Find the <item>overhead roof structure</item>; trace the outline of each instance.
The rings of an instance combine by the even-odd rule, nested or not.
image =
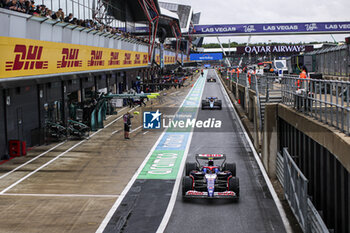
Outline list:
[[[180,25],[179,18],[179,17],[177,14],[166,9],[161,7],[159,7],[159,15],[160,13],[159,22],[159,27],[164,28],[168,37],[174,37],[174,34],[173,36],[171,25],[175,23],[175,24]],[[148,27],[144,26],[142,27],[136,27],[136,31],[134,33],[138,35],[148,35],[149,29]]]
[[[109,4],[111,7],[108,8],[108,13],[113,16],[118,20],[125,21],[142,23],[143,22],[148,22],[148,18],[147,17],[144,13],[144,11],[138,0],[103,0],[105,4]],[[160,10],[159,5],[157,0],[154,3],[159,13]]]
[[[168,9],[169,11],[176,12],[177,16],[178,14],[180,24],[181,32],[183,33],[187,33],[189,30],[193,14],[193,10],[191,6],[189,5],[184,5],[175,3],[165,2],[161,2],[160,0],[159,5],[160,7]]]
[[[174,23],[178,25],[180,25],[179,18],[179,16],[175,13],[168,10],[164,8],[160,7],[160,12],[159,27],[161,27],[165,29],[166,30],[166,34],[168,37],[172,37],[174,36],[172,32],[171,24]]]

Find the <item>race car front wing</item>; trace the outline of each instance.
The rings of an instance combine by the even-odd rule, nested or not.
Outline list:
[[[213,198],[208,196],[208,192],[199,192],[201,191],[189,190],[191,191],[187,191],[184,197],[187,198],[201,198],[218,199],[231,199],[229,198],[237,199],[238,197],[235,192],[231,191],[218,192],[214,192]]]

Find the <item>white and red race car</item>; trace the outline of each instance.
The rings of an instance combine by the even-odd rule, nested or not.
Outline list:
[[[225,163],[227,157],[223,154],[197,154],[195,158],[197,162],[195,163],[186,163],[185,170],[185,175],[182,182],[182,193],[184,199],[193,198],[231,198],[235,200],[239,200],[239,178],[236,177],[236,163]],[[221,165],[214,165],[214,160],[223,160]],[[206,160],[205,164],[202,165],[198,160]]]

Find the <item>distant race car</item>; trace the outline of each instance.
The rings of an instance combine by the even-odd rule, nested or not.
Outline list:
[[[211,77],[212,78],[208,78],[207,81],[208,82],[216,82],[216,79],[215,79]]]
[[[226,198],[232,199],[238,201],[239,197],[240,190],[239,185],[239,178],[236,177],[236,163],[225,163],[227,157],[223,154],[197,154],[195,158],[197,162],[193,163],[187,162],[185,168],[185,175],[182,181],[182,194],[184,199],[197,198]],[[214,160],[223,160],[221,165],[214,165]],[[206,160],[206,163],[202,165],[198,160]]]
[[[221,110],[222,108],[222,101],[220,100],[216,97],[208,97],[204,100],[202,100],[202,109],[217,109]]]

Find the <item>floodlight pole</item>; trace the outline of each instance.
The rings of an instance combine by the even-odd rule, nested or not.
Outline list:
[[[229,67],[231,67],[231,63],[230,62],[226,56],[225,50],[224,49],[218,36],[217,39],[222,50],[225,57],[226,57],[225,60]]]
[[[242,61],[243,61],[244,53],[241,57],[239,64],[239,67],[241,67]],[[248,40],[246,46],[249,46],[251,38],[251,34],[248,38]],[[250,60],[250,56],[251,56],[249,52],[249,58]]]

